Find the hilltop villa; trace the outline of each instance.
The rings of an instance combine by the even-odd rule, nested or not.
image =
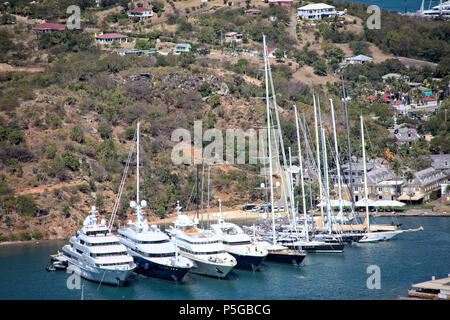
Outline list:
[[[336,16],[340,16],[346,13],[346,9],[342,12],[336,11],[334,6],[329,5],[324,3],[316,3],[310,4],[304,6],[297,9],[297,15],[299,19],[320,20],[326,18],[330,18]]]

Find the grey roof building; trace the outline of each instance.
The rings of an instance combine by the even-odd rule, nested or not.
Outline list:
[[[437,170],[445,171],[450,170],[450,154],[439,154],[437,155],[431,155],[427,156],[432,160],[431,166]]]
[[[421,136],[417,133],[416,129],[412,128],[403,127],[398,129],[395,132],[395,138],[397,139],[398,143],[402,145],[405,144],[411,145],[417,141],[420,137]]]

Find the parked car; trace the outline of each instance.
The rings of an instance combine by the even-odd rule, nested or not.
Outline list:
[[[252,210],[252,212],[254,208],[257,207],[255,204],[247,204],[243,206],[242,209],[244,211],[248,211]]]

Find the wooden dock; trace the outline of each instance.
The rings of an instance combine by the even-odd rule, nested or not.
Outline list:
[[[449,277],[440,279],[434,279],[434,278],[430,281],[428,281],[412,285],[412,289],[408,291],[408,296],[417,298],[433,300],[450,300],[450,273]]]

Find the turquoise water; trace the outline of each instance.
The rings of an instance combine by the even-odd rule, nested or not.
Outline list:
[[[397,11],[403,13],[405,12],[405,0],[350,0],[346,2],[363,3],[361,4],[375,5],[379,6],[379,7],[389,11]],[[407,12],[415,12],[420,9],[421,4],[423,0],[406,0]],[[438,0],[429,1],[431,0],[426,0],[424,3],[424,8],[427,9],[440,3]],[[335,0],[334,2],[340,2]],[[431,7],[429,6],[431,2]]]
[[[261,272],[234,270],[230,273],[229,279],[221,280],[188,274],[183,284],[177,284],[156,279],[148,279],[133,275],[128,286],[119,288],[82,280],[84,299],[149,299],[153,300],[180,299],[219,299],[272,299],[399,299],[406,296],[411,284],[429,280],[433,275],[438,278],[447,276],[450,272],[450,217],[401,217],[398,222],[403,223],[402,228],[415,228],[421,225],[426,229],[421,232],[402,233],[391,241],[374,244],[358,244],[345,248],[344,254],[309,254],[301,267],[265,263]],[[49,260],[49,255],[55,253],[67,241],[46,241],[38,244],[23,244],[0,246],[0,299],[81,299],[81,290],[68,290],[66,283],[68,276],[64,271],[48,272],[44,270]],[[368,265],[378,265],[381,271],[381,289],[367,289],[366,282],[369,276],[366,272]],[[391,222],[391,218],[379,217],[376,222]]]

